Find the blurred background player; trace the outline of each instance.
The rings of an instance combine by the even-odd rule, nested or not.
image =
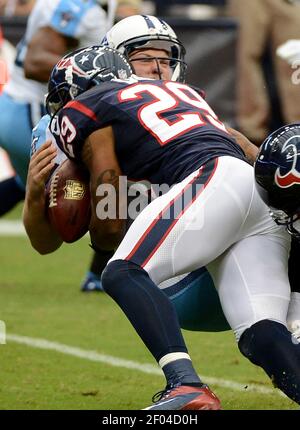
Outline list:
[[[28,16],[30,13],[34,5],[36,0],[0,0],[0,15],[11,17],[12,16]]]
[[[280,58],[276,54],[276,49],[283,43],[290,39],[300,39],[300,2],[296,0],[227,0],[227,11],[230,16],[236,18],[239,25],[237,52],[237,67],[238,77],[237,81],[238,127],[252,142],[259,146],[269,133],[284,124],[296,122],[300,117],[300,92],[295,90],[292,80],[293,70]]]
[[[0,95],[4,88],[4,87],[8,80],[9,74],[15,55],[15,48],[8,41],[4,39],[1,27],[0,28]],[[0,148],[0,181],[8,180],[13,177],[15,173],[11,165],[7,152]]]

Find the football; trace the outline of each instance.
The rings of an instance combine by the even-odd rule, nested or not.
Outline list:
[[[48,219],[55,230],[64,242],[71,243],[79,239],[88,231],[91,213],[90,193],[89,184],[89,175],[86,169],[71,160],[67,159],[54,171],[46,187],[46,203]]]

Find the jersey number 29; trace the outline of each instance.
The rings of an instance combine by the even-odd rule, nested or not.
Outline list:
[[[119,92],[119,102],[123,102],[142,98],[142,94],[146,92],[155,98],[155,100],[141,107],[138,114],[141,123],[157,140],[162,145],[164,145],[174,138],[179,136],[194,128],[200,127],[209,123],[223,132],[227,132],[223,123],[219,121],[218,117],[202,97],[193,89],[184,84],[176,82],[164,82],[165,89],[149,83],[142,83],[131,86]],[[182,101],[196,108],[194,112],[190,111],[187,113],[174,115],[177,119],[171,123],[162,117],[163,113],[176,108],[181,100]]]

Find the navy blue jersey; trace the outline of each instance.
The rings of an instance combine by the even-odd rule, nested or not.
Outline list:
[[[134,180],[148,180],[152,183],[160,184],[165,183],[170,185],[180,181],[198,168],[210,159],[220,156],[228,155],[245,160],[245,156],[243,152],[226,130],[213,111],[197,91],[182,83],[166,81],[140,80],[132,84],[124,81],[112,81],[101,84],[82,94],[68,104],[59,113],[58,117],[60,136],[56,135],[57,143],[70,158],[80,159],[82,148],[86,138],[97,129],[110,125],[113,129],[117,157],[123,174]]]

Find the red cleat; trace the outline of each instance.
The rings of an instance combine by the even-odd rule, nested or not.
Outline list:
[[[165,390],[156,394],[153,398],[154,404],[144,409],[145,410],[220,410],[221,406],[220,401],[207,385],[203,384],[201,387],[197,387],[182,385],[171,387],[167,386]],[[157,401],[154,400],[158,394],[159,396]]]

